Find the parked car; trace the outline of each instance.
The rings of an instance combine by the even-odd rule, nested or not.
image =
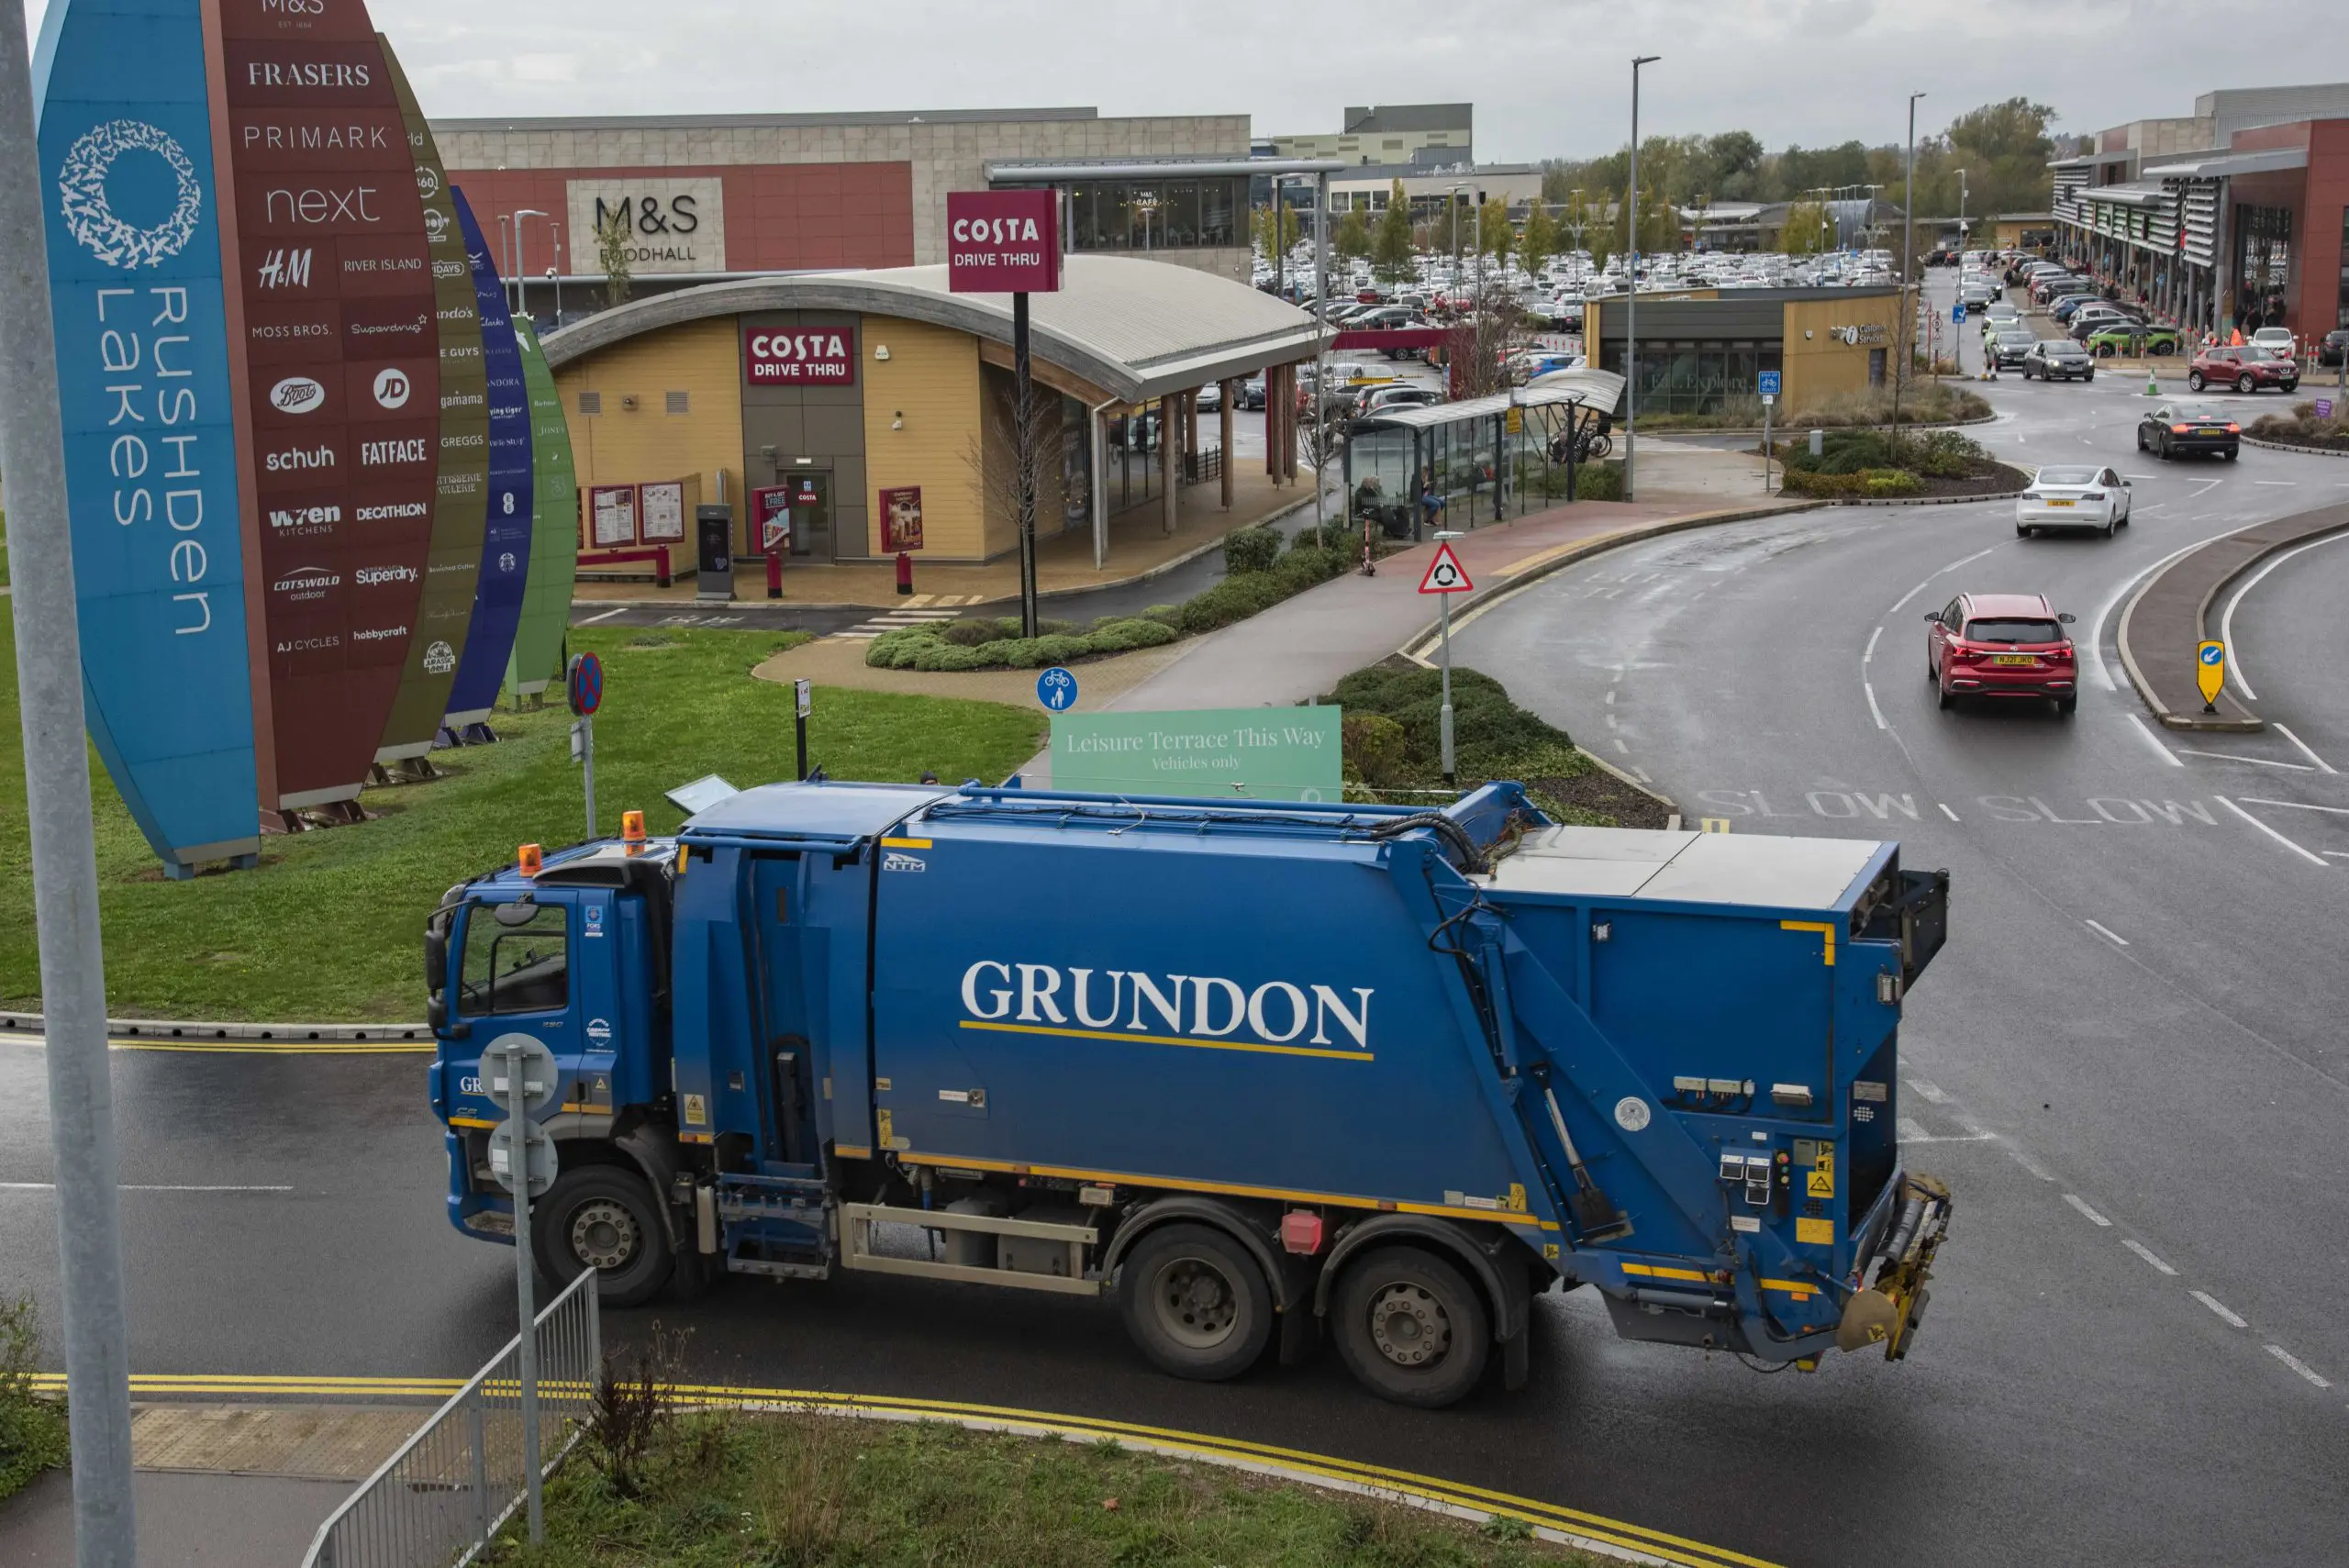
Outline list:
[[[1353,410],[1353,417],[1359,419],[1404,407],[1430,406],[1442,402],[1442,395],[1432,388],[1399,384],[1364,387],[1357,396]]]
[[[2068,325],[2075,313],[2090,306],[2105,304],[2100,295],[2073,293],[2060,297],[2050,304],[2049,315],[2059,324]]]
[[[2185,340],[2175,328],[2139,323],[2124,319],[2099,324],[2092,328],[2081,340],[2090,352],[2101,358],[2114,354],[2168,356],[2179,352]]]
[[[2231,462],[2240,458],[2240,424],[2219,405],[2170,401],[2143,415],[2137,430],[2137,448],[2166,461],[2184,455],[2205,453],[2219,455]]]
[[[2094,361],[2086,349],[2067,339],[2041,339],[2033,344],[2022,357],[2023,378],[2052,381],[2056,379],[2091,381],[2095,373]]]
[[[2040,469],[2016,503],[2015,527],[2018,538],[2060,530],[2097,531],[2110,539],[2116,528],[2129,524],[2132,501],[2130,482],[2110,467],[2053,465]]]
[[[2108,326],[2126,327],[2143,325],[2143,317],[2108,304],[2099,303],[2082,306],[2074,312],[2068,323],[2068,334],[2076,340],[2084,341],[2089,334]]]
[[[2070,715],[2077,706],[2076,650],[2064,627],[2076,619],[2070,613],[2057,614],[2044,595],[2019,594],[1959,594],[1941,611],[1928,614],[1928,676],[1944,710],[1961,696],[2052,699],[2061,714]]]
[[[2275,350],[2281,350],[2282,357],[2292,358],[2297,356],[2297,342],[2294,335],[2289,329],[2280,327],[2263,327],[2253,332],[2250,340],[2251,344]]]
[[[2236,392],[2248,394],[2264,387],[2276,387],[2289,395],[2299,385],[2299,371],[2296,361],[2275,358],[2261,349],[2222,345],[2204,350],[2193,357],[2188,379],[2188,389],[2199,393],[2210,385],[2231,385]]]
[[[1196,390],[1195,396],[1195,406],[1201,411],[1217,411],[1220,409],[1222,401],[1222,383],[1211,380]]]
[[[2338,367],[2342,365],[2345,354],[2349,354],[2349,329],[2335,329],[2327,333],[2315,349],[2314,362],[2321,367]]]
[[[1267,398],[1265,378],[1260,373],[1247,379],[1242,384],[1238,407],[1247,410],[1262,410],[1265,408]]]

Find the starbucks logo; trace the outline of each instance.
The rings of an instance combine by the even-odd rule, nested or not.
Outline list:
[[[62,214],[70,234],[104,263],[119,268],[154,267],[180,252],[194,235],[202,211],[203,191],[193,162],[176,140],[156,127],[134,120],[116,119],[98,125],[80,138],[67,152],[59,178]],[[142,228],[121,218],[110,208],[105,183],[116,160],[124,153],[143,150],[160,156],[176,175],[178,189],[174,209],[157,226]]]

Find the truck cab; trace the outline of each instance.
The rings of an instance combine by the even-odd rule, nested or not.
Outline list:
[[[1599,1289],[1620,1334],[1812,1365],[1831,1347],[1906,1353],[1951,1205],[1945,1187],[1905,1167],[1897,1142],[1899,1004],[1943,938],[1947,876],[1902,871],[1896,844],[1571,828],[1549,821],[1515,785],[1490,784],[1442,811],[818,782],[747,790],[692,817],[673,839],[632,834],[517,862],[449,891],[427,926],[434,1109],[447,1126],[450,1218],[469,1236],[511,1243],[513,1213],[487,1154],[506,1108],[484,1092],[482,1048],[509,1032],[543,1041],[562,1078],[540,1120],[560,1153],[556,1184],[532,1209],[538,1266],[557,1283],[595,1268],[605,1301],[629,1307],[735,1274],[818,1281],[841,1269],[1114,1298],[1142,1352],[1175,1375],[1221,1379],[1332,1340],[1353,1373],[1385,1398],[1435,1407],[1464,1397],[1496,1363],[1507,1387],[1525,1380],[1533,1297],[1553,1287]]]

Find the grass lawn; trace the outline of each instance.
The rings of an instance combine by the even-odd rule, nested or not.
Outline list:
[[[482,1561],[504,1568],[734,1568],[734,1564],[953,1565],[957,1568],[1074,1568],[1117,1564],[1303,1565],[1330,1568],[1502,1568],[1596,1564],[1607,1561],[1536,1540],[1520,1521],[1497,1518],[1485,1525],[1119,1448],[975,1433],[942,1424],[902,1425],[818,1416],[778,1416],[686,1415],[653,1438],[640,1464],[618,1468],[593,1440],[584,1442],[547,1493],[545,1544],[532,1550],[518,1523]]]
[[[367,791],[362,801],[376,821],[264,841],[261,869],[169,883],[93,754],[99,884],[110,1012],[115,1016],[305,1021],[410,1021],[423,1017],[420,950],[423,917],[451,884],[512,861],[518,843],[569,844],[585,836],[580,774],[569,759],[568,716],[558,702],[542,711],[495,716],[501,744],[435,753],[448,777],[432,783]],[[714,772],[742,786],[790,776],[795,767],[791,690],[749,677],[750,668],[796,638],[745,633],[622,628],[574,628],[572,650],[596,651],[606,662],[607,695],[596,726],[599,829],[616,835],[623,808],[642,808],[655,834],[679,823],[662,791]],[[1004,705],[821,688],[810,721],[810,759],[837,779],[914,781],[927,767],[944,780],[1000,779],[1035,753],[1043,727],[1039,715]],[[10,607],[0,600],[0,822],[20,825],[0,840],[0,1005],[32,1008],[39,1001]]]

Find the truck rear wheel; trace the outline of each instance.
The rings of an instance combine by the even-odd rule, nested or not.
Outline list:
[[[638,1175],[612,1165],[591,1164],[566,1171],[531,1211],[531,1239],[540,1272],[561,1289],[591,1266],[598,1272],[596,1289],[602,1306],[630,1308],[651,1300],[671,1278],[675,1262],[650,1189]]]
[[[1484,1372],[1492,1340],[1486,1305],[1475,1288],[1451,1263],[1418,1248],[1396,1247],[1375,1251],[1350,1264],[1338,1283],[1332,1306],[1340,1352],[1358,1381],[1390,1401],[1431,1408],[1449,1406],[1471,1393]]]
[[[1219,1381],[1237,1376],[1255,1362],[1269,1340],[1275,1316],[1270,1290],[1257,1263],[1239,1242],[1205,1225],[1172,1225],[1145,1236],[1121,1263],[1119,1296],[1130,1334],[1147,1357],[1163,1372],[1191,1380]]]

